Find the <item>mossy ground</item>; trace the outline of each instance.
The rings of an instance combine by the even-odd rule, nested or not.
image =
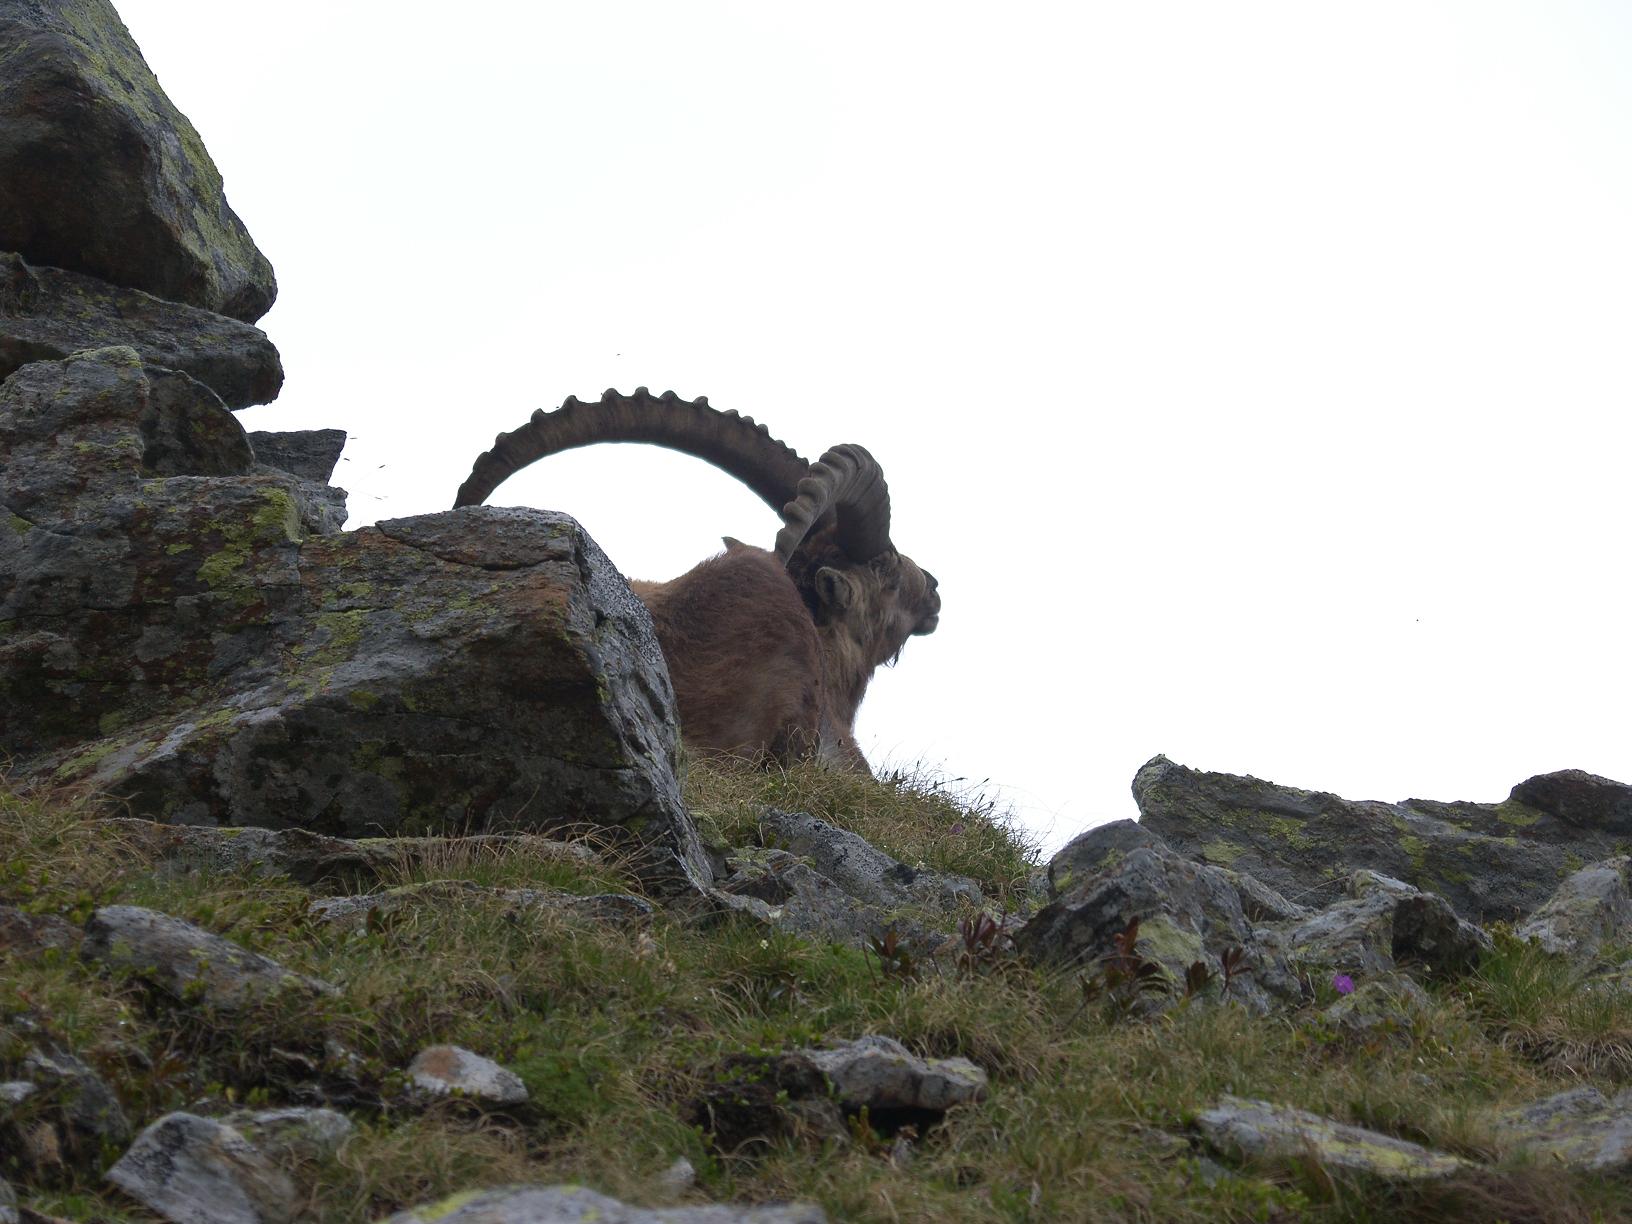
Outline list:
[[[1632,1076],[1632,996],[1599,991],[1539,953],[1505,939],[1472,978],[1429,984],[1433,1007],[1418,1022],[1362,1040],[1339,1036],[1309,1013],[1257,1019],[1230,1005],[1182,1006],[1153,1021],[1118,1021],[1083,1000],[1075,974],[1046,974],[1011,963],[964,971],[954,964],[922,964],[915,979],[885,974],[867,953],[779,936],[742,921],[663,915],[640,933],[531,912],[523,921],[478,898],[428,901],[349,933],[307,919],[308,891],[284,880],[190,872],[148,862],[97,822],[91,802],[0,795],[0,901],[81,922],[96,904],[141,903],[185,917],[343,988],[336,1001],[231,1019],[163,1000],[62,953],[11,957],[0,977],[0,1029],[26,1013],[116,1084],[134,1123],[205,1100],[284,1104],[303,1075],[297,1054],[333,1036],[386,1079],[426,1043],[456,1042],[502,1061],[525,1079],[536,1108],[523,1120],[458,1112],[355,1112],[360,1130],[335,1158],[309,1171],[312,1220],[371,1221],[404,1206],[492,1183],[577,1181],[640,1204],[676,1202],[659,1177],[679,1155],[696,1165],[701,1182],[683,1201],[816,1199],[836,1221],[1606,1220],[1632,1218],[1632,1185],[1499,1159],[1493,1171],[1407,1191],[1333,1177],[1311,1162],[1248,1170],[1209,1160],[1190,1138],[1189,1120],[1224,1093],[1274,1099],[1482,1160],[1501,1155],[1484,1114],[1587,1082],[1611,1092]],[[956,1111],[901,1159],[884,1138],[819,1149],[786,1144],[750,1160],[715,1153],[679,1116],[718,1058],[743,1051],[769,1051],[872,1032],[891,1034],[924,1055],[966,1055],[992,1073],[988,1100]],[[691,768],[687,796],[710,836],[731,844],[751,840],[759,807],[805,810],[858,832],[905,861],[968,874],[1015,902],[1036,855],[989,810],[918,778],[876,783],[809,770],[773,774],[700,764]],[[398,884],[443,877],[594,892],[633,886],[616,871],[516,853],[450,850],[404,867]],[[147,1220],[98,1180],[113,1153],[24,1193],[36,1208],[76,1220]],[[0,1039],[0,1073],[19,1052],[16,1037]]]

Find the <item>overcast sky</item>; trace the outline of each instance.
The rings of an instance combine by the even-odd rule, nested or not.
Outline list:
[[[249,429],[344,427],[353,435],[336,480],[351,490],[352,525],[448,507],[474,456],[536,408],[644,384],[753,415],[807,457],[852,440],[880,457],[894,494],[895,543],[941,578],[942,626],[874,682],[859,731],[874,764],[926,764],[994,789],[1053,846],[1089,825],[1134,814],[1128,782],[1149,756],[1363,798],[1498,799],[1529,774],[1572,766],[1632,781],[1627,474],[1632,435],[1632,9],[1622,3],[947,3],[414,3],[409,0],[114,0],[167,91],[205,137],[235,207],[278,271],[280,298],[262,322],[289,373],[281,400],[240,415]],[[644,448],[600,447],[539,463],[491,499],[572,512],[628,575],[668,578],[715,550],[722,533],[770,544],[777,519],[742,487],[698,462]]]

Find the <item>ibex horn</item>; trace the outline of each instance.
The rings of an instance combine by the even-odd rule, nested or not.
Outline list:
[[[879,464],[863,446],[845,443],[826,452],[797,484],[797,496],[781,509],[785,525],[776,538],[776,554],[786,563],[810,531],[830,513],[835,517],[838,543],[847,556],[862,563],[890,549],[890,495]]]

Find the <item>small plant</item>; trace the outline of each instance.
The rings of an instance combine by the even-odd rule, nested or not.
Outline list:
[[[958,955],[958,971],[967,975],[996,964],[1001,955],[1000,937],[1003,925],[984,911],[973,916],[960,919],[958,927],[963,946]]]
[[[893,977],[903,980],[916,979],[918,972],[917,962],[908,949],[901,944],[897,930],[891,926],[883,935],[869,938],[866,947],[878,959],[881,975],[887,979]]]
[[[1224,949],[1220,957],[1222,972],[1222,984],[1221,993],[1227,998],[1233,980],[1251,971],[1246,965],[1246,950],[1239,946],[1231,946]]]
[[[1079,980],[1083,1000],[1068,1022],[1073,1021],[1090,1005],[1100,1001],[1104,1006],[1109,1020],[1125,1020],[1133,1015],[1144,995],[1169,993],[1171,989],[1165,970],[1159,963],[1143,956],[1137,950],[1140,919],[1134,916],[1125,928],[1113,936],[1113,950],[1100,958],[1097,975],[1080,975]]]

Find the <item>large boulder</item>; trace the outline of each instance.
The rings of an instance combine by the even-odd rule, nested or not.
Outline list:
[[[277,296],[273,270],[225,199],[220,175],[192,124],[171,104],[108,0],[0,0],[0,250],[19,251],[28,261],[77,271],[250,323],[264,315]]]
[[[138,290],[116,286],[83,274],[46,266],[31,266],[18,255],[0,250],[0,382],[29,362],[61,358],[82,350],[124,345],[134,348],[146,364],[184,371],[214,391],[228,407],[236,409],[271,401],[278,395],[284,377],[279,354],[264,332],[252,325],[196,307],[168,301]]]
[[[178,823],[248,825],[347,836],[599,827],[626,843],[645,878],[688,891],[708,879],[708,865],[678,796],[674,696],[646,610],[579,525],[558,513],[478,507],[385,522],[355,533],[316,535],[324,522],[305,478],[256,465],[243,431],[215,398],[184,375],[147,368],[128,347],[26,366],[0,386],[0,440],[10,461],[4,483],[8,524],[0,545],[0,735],[23,779],[84,783],[125,800],[131,814]]]
[[[1607,859],[1617,852],[1620,800],[1615,783],[1589,787],[1547,786],[1547,777],[1523,783],[1507,801],[1493,804],[1412,799],[1397,803],[1347,800],[1333,794],[1286,787],[1248,777],[1191,770],[1158,755],[1141,769],[1132,783],[1142,825],[1185,855],[1248,874],[1300,903],[1322,907],[1340,896],[1351,873],[1368,868],[1444,897],[1461,916],[1480,922],[1516,920],[1544,902],[1566,876],[1585,862]],[[1543,795],[1556,809],[1533,805]]]

